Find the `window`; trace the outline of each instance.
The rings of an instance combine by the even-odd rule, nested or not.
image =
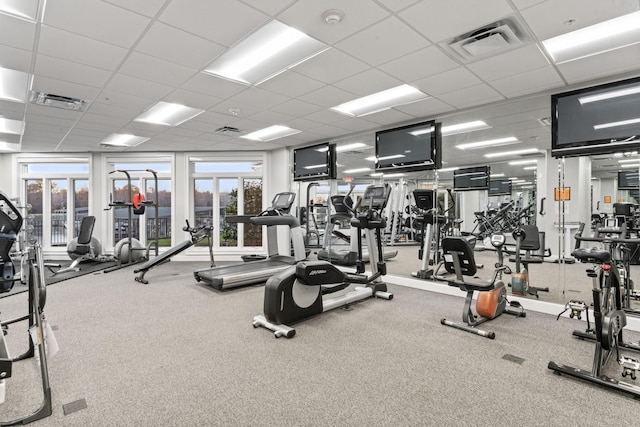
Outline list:
[[[22,192],[26,203],[31,205],[27,222],[33,229],[33,234],[45,249],[58,248],[65,250],[70,240],[77,236],[82,218],[88,214],[89,174],[90,166],[89,157],[78,157],[69,162],[69,157],[61,158],[57,163],[55,155],[42,159],[26,155],[18,159],[20,173],[22,181]]]
[[[262,226],[227,221],[228,217],[238,215],[251,215],[260,213],[263,208],[263,159],[217,161],[202,159],[191,159],[191,166],[193,181],[193,209],[196,225],[213,224],[215,228],[214,233],[214,246],[228,248],[260,247],[263,245]]]

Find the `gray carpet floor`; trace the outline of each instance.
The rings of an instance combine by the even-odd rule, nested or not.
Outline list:
[[[369,299],[353,305],[348,309],[337,309],[296,325],[296,337],[275,339],[270,331],[252,328],[251,317],[262,312],[263,286],[217,291],[195,282],[191,272],[204,263],[173,262],[152,269],[149,286],[135,282],[132,267],[105,274],[100,272],[65,281],[48,288],[46,315],[55,329],[60,352],[49,360],[54,415],[32,424],[38,426],[386,426],[502,426],[524,425],[563,426],[638,425],[638,402],[627,396],[566,377],[555,376],[546,366],[550,360],[590,369],[595,344],[570,337],[572,330],[584,328],[584,322],[529,311],[526,319],[504,316],[484,325],[497,333],[494,341],[440,325],[441,317],[460,320],[463,298],[390,284],[394,300]],[[7,399],[0,407],[0,420],[7,421],[35,409],[41,401],[36,361],[15,362],[13,377],[6,381]],[[1,316],[4,320],[24,314],[25,293],[0,300]],[[13,354],[25,348],[26,330],[13,325],[7,338]],[[62,405],[81,400],[86,401],[86,408],[64,415]],[[620,378],[620,369],[614,364],[610,375]],[[629,333],[627,338],[637,340],[639,334]]]

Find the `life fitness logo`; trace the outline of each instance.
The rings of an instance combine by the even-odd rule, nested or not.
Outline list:
[[[313,276],[322,274],[326,274],[327,272],[327,270],[323,269],[316,269],[318,270],[314,270],[309,273],[309,276]]]

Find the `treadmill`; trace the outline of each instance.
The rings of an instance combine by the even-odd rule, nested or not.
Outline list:
[[[350,222],[354,215],[352,210],[353,202],[350,195],[354,188],[353,185],[347,195],[335,195],[330,198],[331,204],[334,208],[335,213],[330,216],[325,233],[325,237],[322,249],[317,252],[317,259],[327,261],[337,265],[350,266],[355,265],[358,258],[357,239],[357,228],[351,227],[351,236],[347,236],[335,229],[335,225],[344,222]],[[383,248],[382,257],[384,261],[397,256],[398,250],[387,248]],[[329,245],[329,241],[333,235],[335,235],[346,242],[348,244]],[[362,247],[362,261],[369,262],[369,253],[367,247]]]
[[[268,255],[266,259],[204,269],[194,271],[194,276],[196,280],[220,290],[246,285],[264,282],[270,277],[306,258],[302,232],[299,221],[296,217],[288,214],[295,199],[295,194],[291,192],[282,192],[275,196],[270,207],[256,216],[231,216],[226,218],[229,223],[246,223],[267,226],[267,237]],[[279,254],[277,240],[277,226],[289,226],[293,248],[293,256]]]

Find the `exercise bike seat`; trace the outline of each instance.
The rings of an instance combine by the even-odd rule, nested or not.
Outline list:
[[[603,249],[595,248],[576,248],[571,254],[571,256],[577,259],[581,262],[607,263],[611,261],[611,255],[609,251]]]
[[[463,276],[473,277],[477,272],[477,268],[472,248],[469,242],[465,237],[459,236],[448,236],[442,239],[442,248],[444,256],[444,267],[450,273],[456,274],[456,279],[445,279],[449,285],[457,287],[464,291],[488,291],[494,289],[495,283],[493,280],[487,281],[474,281],[464,280]]]

